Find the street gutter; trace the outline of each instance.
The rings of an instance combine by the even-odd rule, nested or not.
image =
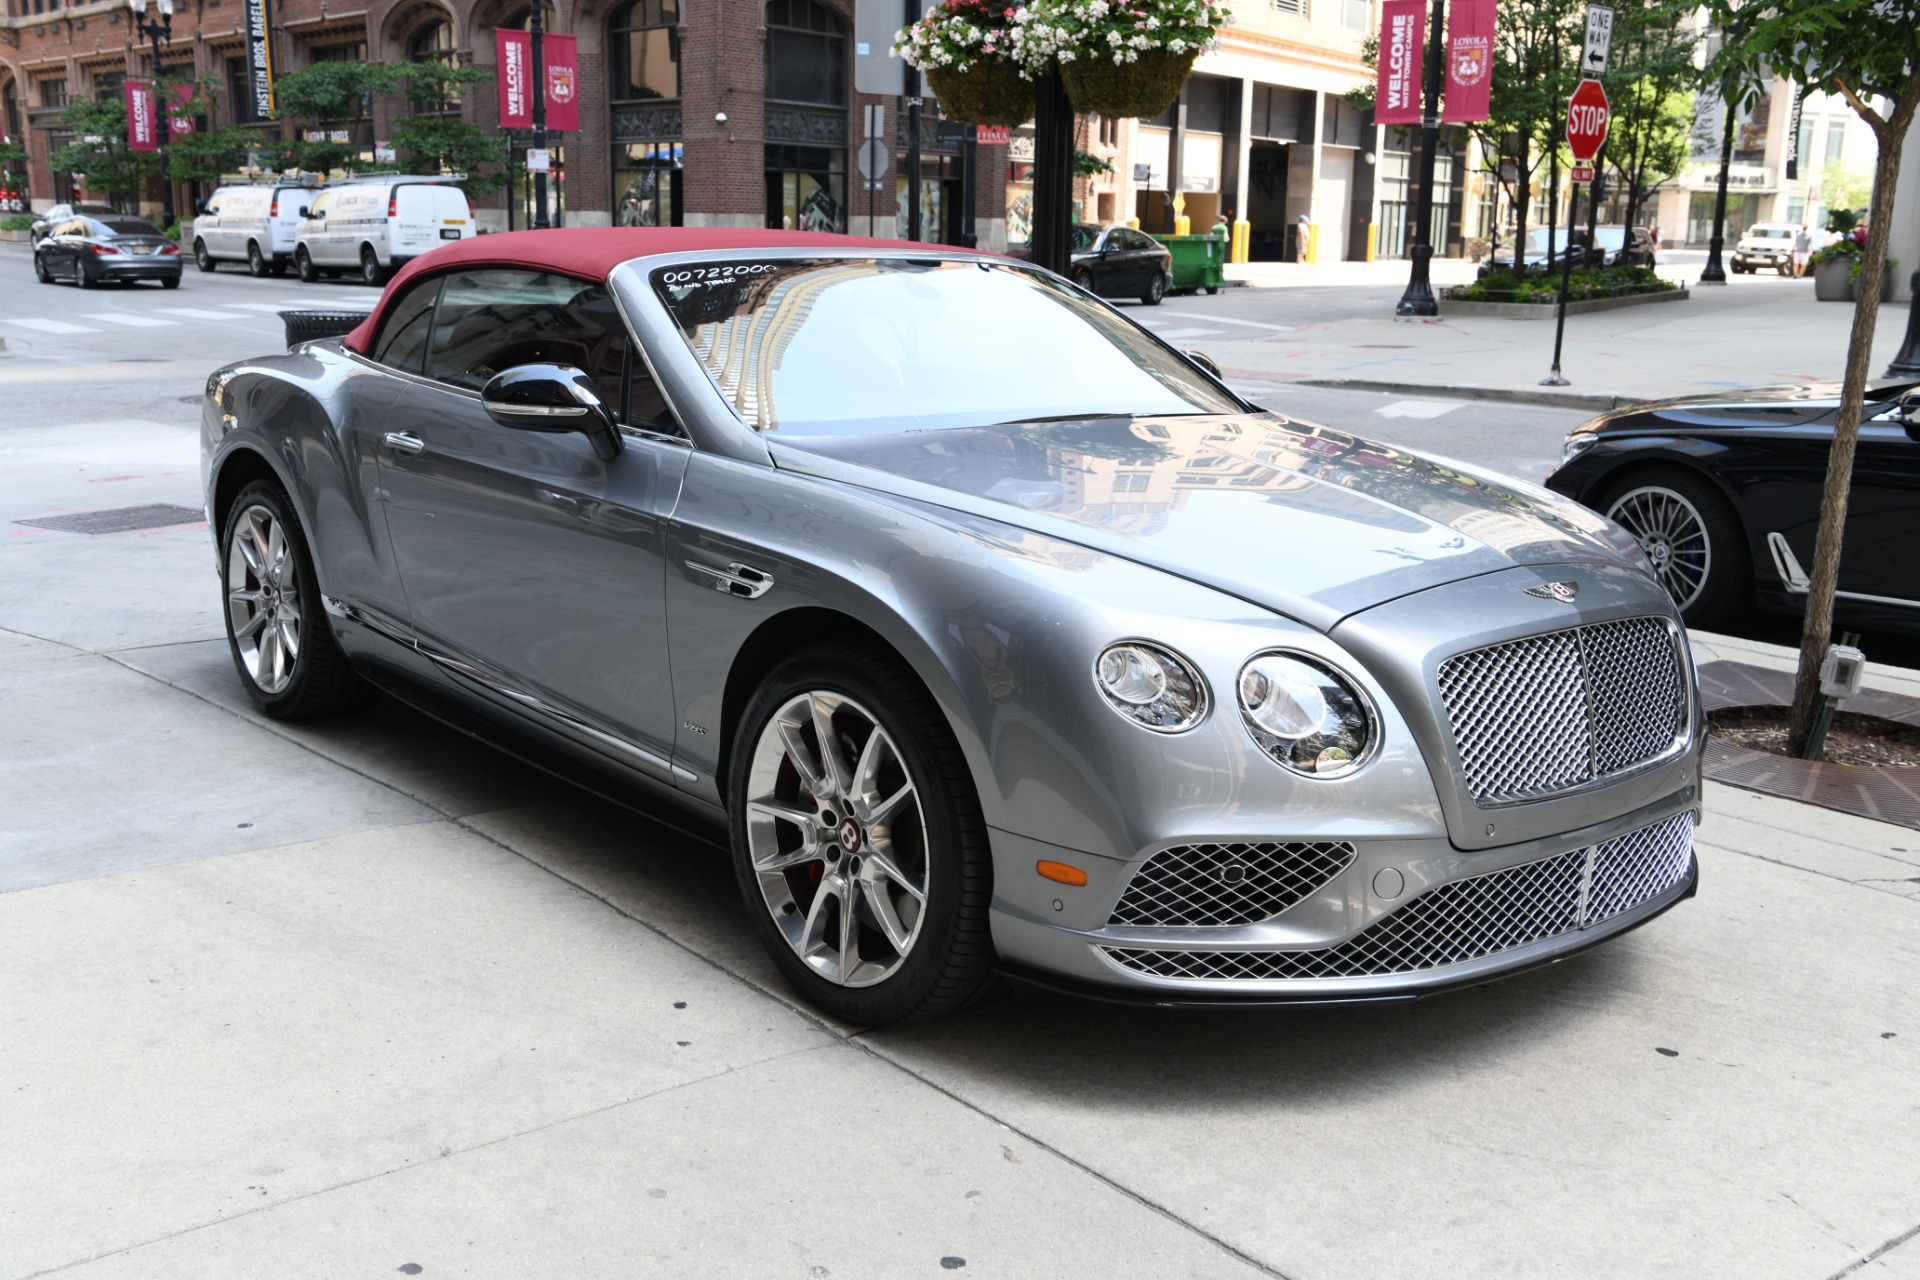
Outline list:
[[[1630,397],[1607,393],[1582,394],[1459,385],[1439,385],[1353,379],[1295,379],[1290,384],[1332,389],[1375,392],[1410,396],[1539,405],[1556,408],[1604,411],[1646,402],[1647,397]]]

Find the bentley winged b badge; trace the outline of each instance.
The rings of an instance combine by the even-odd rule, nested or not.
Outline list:
[[[1544,599],[1549,599],[1564,603],[1571,603],[1576,599],[1579,584],[1575,581],[1560,581],[1524,589],[1528,595]]]

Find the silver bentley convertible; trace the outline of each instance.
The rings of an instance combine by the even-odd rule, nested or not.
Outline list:
[[[1553,962],[1642,924],[1693,892],[1703,730],[1685,630],[1635,539],[1595,514],[1543,490],[1258,410],[1227,389],[1205,358],[1173,350],[1101,300],[1026,263],[937,247],[780,232],[627,229],[512,233],[469,240],[409,263],[354,332],[221,369],[207,381],[203,475],[235,668],[264,713],[289,720],[351,709],[373,685],[546,768],[728,848],[752,928],[805,999],[869,1025],[956,1010],[1008,975],[1093,996],[1173,1005],[1402,1000]]]

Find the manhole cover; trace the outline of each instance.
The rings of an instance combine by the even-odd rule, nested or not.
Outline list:
[[[205,519],[204,513],[195,509],[169,504],[152,504],[140,506],[17,521],[16,524],[58,531],[98,535],[150,529],[198,522]]]

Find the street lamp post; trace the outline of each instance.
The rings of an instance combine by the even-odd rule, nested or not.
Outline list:
[[[1444,73],[1443,30],[1445,15],[1445,0],[1432,0],[1426,63],[1423,117],[1423,149],[1410,280],[1396,308],[1398,317],[1431,317],[1440,313],[1430,280],[1430,262],[1434,252],[1431,235],[1441,81]]]
[[[1910,277],[1910,288],[1916,299],[1909,304],[1908,321],[1902,346],[1886,371],[1886,377],[1920,377],[1920,270],[1916,270]]]
[[[155,102],[155,113],[170,141],[171,104],[163,100],[160,87],[162,49],[163,43],[170,43],[171,33],[172,0],[158,0],[160,20],[156,22],[145,18],[148,0],[129,0],[133,23],[139,32],[152,42],[152,90]],[[176,221],[167,147],[161,146],[160,151],[160,181],[162,197],[162,227],[171,227]]]
[[[1710,240],[1708,260],[1700,278],[1700,284],[1723,285],[1727,283],[1722,257],[1729,171],[1735,127],[1735,110],[1732,102],[1723,95],[1722,102],[1725,118],[1718,176],[1713,232]]]
[[[529,15],[530,53],[534,86],[532,93],[532,132],[531,149],[540,153],[543,164],[551,164],[547,152],[546,70],[544,60],[544,26],[541,0],[530,0]],[[534,172],[534,214],[532,225],[533,229],[549,229],[547,170],[543,168]]]

